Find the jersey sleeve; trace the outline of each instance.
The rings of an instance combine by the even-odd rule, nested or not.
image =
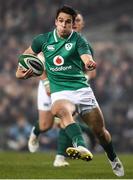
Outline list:
[[[92,53],[92,49],[90,45],[86,39],[82,36],[79,36],[78,40],[77,41],[77,50],[80,56],[84,54],[94,55]]]
[[[45,43],[47,38],[46,37],[44,34],[41,34],[37,36],[33,39],[31,47],[34,52],[38,54],[39,53],[42,51],[42,47],[44,43]]]

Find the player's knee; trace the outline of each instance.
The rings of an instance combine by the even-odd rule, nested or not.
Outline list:
[[[57,117],[62,119],[64,117],[68,116],[72,116],[72,115],[74,111],[71,107],[72,106],[70,106],[67,104],[61,104],[61,107],[58,103],[58,107],[57,105],[52,107],[52,111],[53,115],[57,116]]]
[[[67,110],[69,109],[63,108],[59,109],[56,113],[56,116],[62,119],[63,118],[71,114],[72,113]]]

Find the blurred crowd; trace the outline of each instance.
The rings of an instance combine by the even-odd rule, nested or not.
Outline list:
[[[133,148],[133,106],[133,73],[132,69],[133,65],[133,47],[132,43],[125,42],[121,43],[107,42],[105,43],[97,42],[94,47],[96,52],[96,59],[98,64],[97,71],[97,77],[95,81],[95,94],[99,103],[103,110],[106,120],[107,126],[112,134],[113,140],[115,143],[116,148],[120,151],[128,151],[132,152]]]
[[[18,57],[29,45],[34,35],[43,31],[46,32],[53,27],[55,12],[61,1],[53,1],[51,6],[48,0],[46,1],[26,0],[21,1],[11,0],[7,3],[5,0],[0,0],[1,4],[0,9],[0,33],[1,37],[0,44],[0,125],[0,149],[3,150],[8,149],[23,150],[27,150],[27,141],[32,125],[37,119],[37,94],[38,78],[33,78],[29,80],[17,80],[15,77],[15,73],[17,65]],[[117,150],[121,152],[133,152],[133,102],[133,69],[132,71],[133,63],[133,43],[129,41],[121,41],[107,40],[103,41],[92,42],[95,54],[95,58],[97,63],[97,78],[91,83],[98,101],[103,110],[106,119],[107,126],[111,133]],[[43,136],[42,140],[43,148],[46,149],[50,148],[54,149],[56,146],[56,142],[58,134],[58,128],[54,127],[50,132]],[[130,27],[122,29],[123,27],[121,22],[112,33],[116,36],[115,32],[119,33],[121,30],[125,33],[133,32],[132,23],[129,23],[127,16],[119,22],[127,21]],[[81,13],[84,8],[84,12],[86,19],[90,12],[87,11],[88,0],[82,0]],[[93,6],[92,10],[98,8],[94,2],[102,2],[97,0],[98,1],[91,1],[90,6]],[[80,9],[77,0],[70,5],[74,5],[78,9]],[[115,2],[107,0],[108,3]],[[88,27],[86,27],[86,31],[88,32]],[[48,14],[50,11],[51,15]]]

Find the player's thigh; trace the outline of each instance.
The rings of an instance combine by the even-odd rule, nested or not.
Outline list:
[[[99,107],[95,107],[97,108],[93,108],[90,112],[85,112],[87,113],[82,116],[83,121],[85,121],[88,125],[92,127],[93,130],[97,133],[101,131],[102,131],[105,126],[104,122],[104,118],[101,110]]]
[[[40,110],[38,111],[39,115],[39,120],[40,128],[43,129],[48,129],[52,127],[54,121],[54,117],[52,113],[50,112],[52,111],[47,110],[49,111],[41,110]]]

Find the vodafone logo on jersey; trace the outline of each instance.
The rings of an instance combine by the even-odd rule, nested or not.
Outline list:
[[[64,64],[64,58],[62,56],[58,55],[54,57],[53,62],[55,66],[56,64],[56,67],[50,67],[50,70],[54,72],[57,71],[55,72],[63,71],[67,71],[72,69],[72,66],[71,65],[67,66],[63,66]]]
[[[55,56],[53,60],[53,61],[56,66],[60,66],[64,64],[64,60],[62,56],[58,55],[59,56]]]

